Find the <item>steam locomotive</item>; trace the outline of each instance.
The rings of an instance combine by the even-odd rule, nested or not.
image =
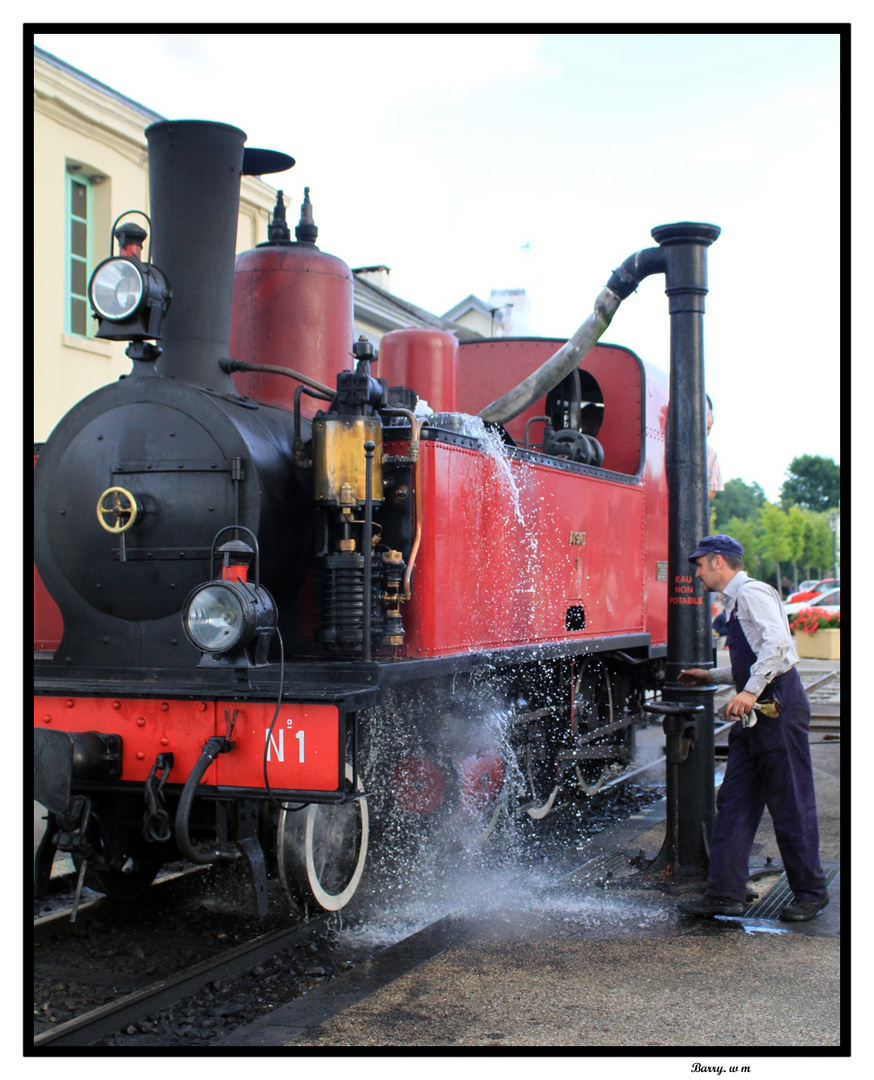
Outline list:
[[[344,261],[320,251],[308,193],[292,240],[281,191],[265,243],[234,257],[240,176],[281,172],[294,162],[284,154],[245,147],[245,133],[225,124],[174,120],[149,127],[150,230],[129,220],[113,226],[118,252],[96,267],[88,289],[101,337],[128,341],[132,372],[77,403],[37,451],[35,469],[34,795],[47,810],[48,828],[36,857],[36,881],[45,884],[56,849],[70,853],[93,886],[114,897],[135,897],[169,861],[247,860],[258,911],[267,911],[268,879],[275,874],[297,907],[339,910],[354,896],[386,822],[467,821],[478,843],[504,814],[543,819],[565,794],[590,794],[630,758],[645,695],[664,681],[668,616],[666,444],[667,377],[624,347],[594,343],[634,281],[620,269],[571,343],[535,338],[461,339],[441,329],[392,330],[378,344],[353,339],[353,277]]]

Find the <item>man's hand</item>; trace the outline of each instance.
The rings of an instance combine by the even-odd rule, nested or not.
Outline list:
[[[756,695],[746,691],[742,691],[733,697],[726,707],[726,719],[739,718],[747,715],[754,707],[757,701]]]
[[[694,668],[681,670],[678,680],[681,685],[691,685],[709,683],[712,673],[705,669]]]

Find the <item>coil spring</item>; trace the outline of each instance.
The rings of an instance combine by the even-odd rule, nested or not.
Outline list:
[[[364,590],[363,583],[364,557],[359,553],[326,554],[319,562],[319,590],[321,602],[321,627],[318,637],[324,644],[340,646],[361,645],[363,637]]]

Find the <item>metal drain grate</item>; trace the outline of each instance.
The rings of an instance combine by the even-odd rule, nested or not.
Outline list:
[[[794,898],[784,871],[777,879],[773,886],[759,899],[747,907],[743,913],[743,917],[767,919],[776,918],[782,907]],[[827,886],[831,887],[833,883],[838,879],[840,871],[839,867],[830,869],[824,868]]]

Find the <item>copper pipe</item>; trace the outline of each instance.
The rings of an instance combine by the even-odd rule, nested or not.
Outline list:
[[[419,442],[420,432],[418,420],[412,411],[399,407],[392,407],[380,411],[389,414],[398,414],[409,418],[411,429],[409,459],[414,471],[414,480],[416,507],[416,529],[408,563],[404,575],[402,600],[407,601],[411,598],[411,577],[421,539],[422,525],[422,503],[421,486],[419,482]]]
[[[329,400],[333,400],[336,394],[335,389],[310,377],[291,369],[275,365],[259,364],[230,359],[220,360],[220,367],[227,372],[242,371],[271,373],[288,377],[295,379],[312,389],[328,396]]]

